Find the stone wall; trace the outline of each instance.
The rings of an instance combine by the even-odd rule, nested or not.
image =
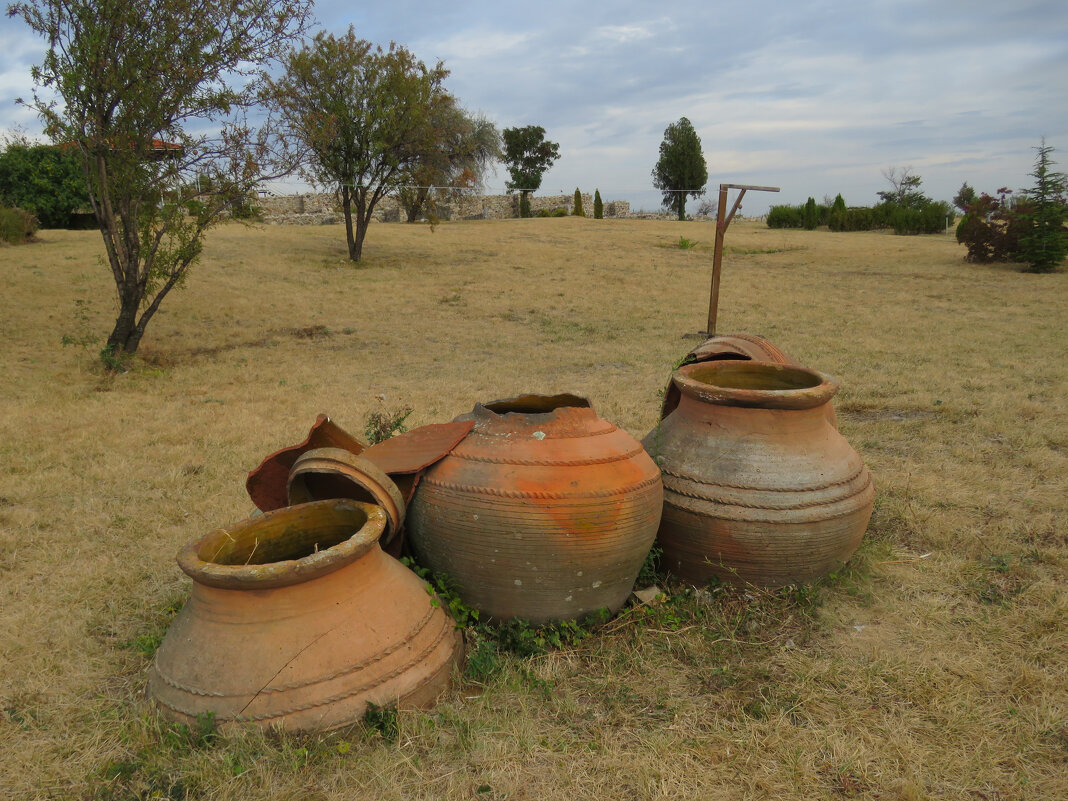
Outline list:
[[[255,203],[261,208],[264,222],[278,224],[311,225],[342,223],[343,217],[336,196],[332,193],[308,193],[283,196],[268,195],[259,198]],[[508,219],[519,217],[519,194],[506,195],[466,195],[437,204],[437,213],[440,219]],[[563,208],[571,212],[574,199],[573,195],[531,196],[531,208],[534,215],[541,209],[549,210]],[[372,218],[377,221],[392,222],[407,218],[395,197],[387,196],[376,205]],[[630,216],[630,204],[626,201],[612,201],[604,203],[604,217],[622,218]],[[587,216],[593,217],[593,196],[583,193],[583,207]]]

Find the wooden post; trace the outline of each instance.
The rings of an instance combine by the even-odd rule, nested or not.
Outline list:
[[[719,293],[722,266],[723,246],[725,233],[735,214],[740,207],[742,199],[747,190],[776,192],[780,191],[778,187],[771,187],[729,184],[720,184],[719,194],[710,296],[706,334],[709,338],[715,335],[717,321]],[[728,215],[726,211],[728,192],[731,188],[739,189],[740,191]]]

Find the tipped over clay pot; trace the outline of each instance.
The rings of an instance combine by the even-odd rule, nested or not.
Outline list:
[[[378,542],[387,518],[379,506],[347,500],[328,500],[275,510],[217,531],[185,547],[178,556],[179,566],[194,580],[191,597],[166,634],[150,671],[148,693],[168,716],[190,724],[209,712],[219,724],[251,723],[300,731],[332,729],[360,720],[368,704],[430,705],[448,685],[462,646],[452,620],[433,602],[423,581],[380,549]]]

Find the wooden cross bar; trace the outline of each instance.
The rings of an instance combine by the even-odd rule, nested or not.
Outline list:
[[[706,333],[708,337],[715,336],[724,239],[726,230],[736,213],[747,190],[775,192],[781,191],[778,187],[730,184],[720,184],[719,194],[711,287],[707,327]],[[729,189],[736,189],[741,190],[729,213],[725,213]]]

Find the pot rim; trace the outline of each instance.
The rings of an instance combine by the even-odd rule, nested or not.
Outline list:
[[[595,414],[592,403],[587,398],[571,393],[542,394],[532,393],[525,393],[518,396],[481,403],[476,403],[472,413],[478,418],[497,419],[517,415],[534,420],[547,419],[565,410],[587,410]],[[538,409],[542,405],[545,409]]]
[[[699,402],[736,407],[798,410],[816,408],[829,402],[838,391],[839,383],[828,374],[805,367],[752,360],[726,360],[701,362],[680,367],[673,372],[672,381],[683,395]],[[763,374],[785,386],[781,388],[747,388],[711,383],[708,379],[720,375],[725,377],[742,373]]]
[[[349,480],[354,488],[363,490],[386,512],[387,526],[380,541],[386,546],[400,530],[405,518],[406,508],[403,495],[390,477],[369,459],[341,448],[325,447],[305,451],[292,466],[287,483],[287,497],[290,505],[302,504],[325,499],[313,497],[307,486],[308,474],[332,475]]]
[[[178,566],[197,583],[224,589],[267,589],[294,585],[328,574],[357,560],[376,547],[387,523],[385,511],[379,506],[346,499],[333,499],[286,507],[250,517],[231,526],[218,529],[186,545],[177,555]],[[227,540],[233,541],[236,535],[258,528],[264,529],[264,534],[285,531],[287,527],[297,525],[311,517],[320,517],[324,515],[334,515],[343,526],[346,517],[358,526],[348,538],[330,547],[297,559],[289,559],[261,564],[247,564],[235,565],[212,562],[201,558],[203,551],[215,545],[217,554]]]

